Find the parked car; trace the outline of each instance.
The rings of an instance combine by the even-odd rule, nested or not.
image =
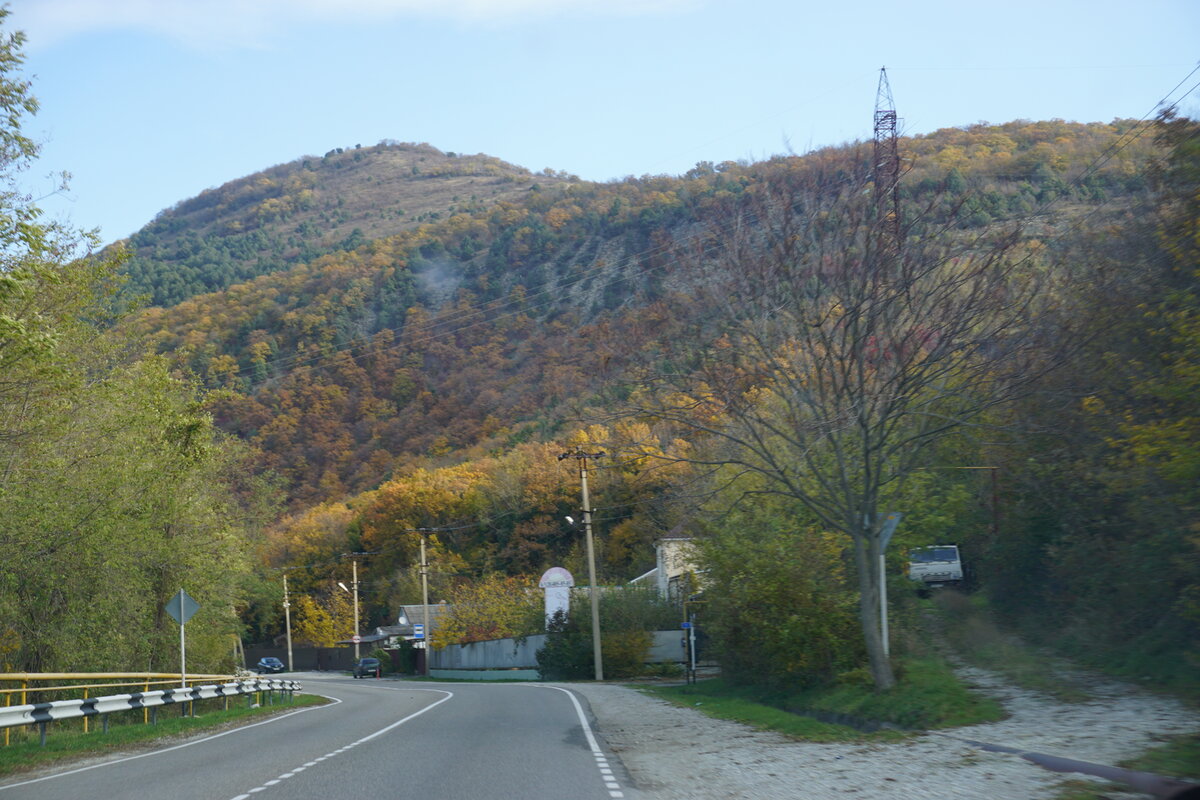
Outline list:
[[[379,659],[375,658],[362,658],[356,664],[353,671],[353,677],[357,678],[374,677],[378,678],[381,674],[381,664]]]
[[[260,659],[255,668],[255,672],[259,674],[272,674],[285,672],[287,669],[283,662],[279,659],[274,657],[264,657]]]

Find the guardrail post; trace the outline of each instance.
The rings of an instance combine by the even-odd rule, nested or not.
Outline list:
[[[104,734],[108,734],[109,724],[109,714],[102,714],[102,730]]]
[[[47,722],[39,722],[40,736],[40,746],[44,747],[46,743],[46,736]]]
[[[151,724],[156,727],[157,723],[157,713],[158,707],[153,707],[155,708],[150,709],[150,714]]]

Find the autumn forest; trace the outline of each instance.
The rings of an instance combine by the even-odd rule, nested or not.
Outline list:
[[[1194,690],[1200,635],[1200,465],[1199,122],[1167,111],[1156,118],[1084,124],[1059,120],[977,124],[900,139],[899,237],[879,214],[869,141],[755,162],[701,163],[682,176],[650,175],[605,183],[400,141],[332,146],[180,201],[127,240],[106,246],[47,220],[15,192],[0,195],[4,242],[0,272],[0,658],[7,670],[172,669],[174,625],[160,610],[182,583],[211,613],[195,618],[194,657],[203,669],[231,669],[235,641],[268,644],[283,632],[282,575],[288,574],[298,641],[326,645],[353,633],[343,582],[357,553],[365,629],[393,622],[398,605],[420,603],[416,528],[430,528],[432,601],[463,599],[473,586],[526,586],[552,565],[586,574],[581,533],[563,520],[581,507],[573,447],[599,453],[590,476],[601,584],[624,584],[655,566],[654,541],[667,534],[692,536],[704,571],[708,630],[729,674],[811,685],[869,665],[877,686],[893,680],[860,616],[881,587],[863,575],[882,551],[903,642],[908,549],[956,542],[970,565],[970,589],[1005,628],[1073,650],[1105,669]],[[9,129],[0,166],[12,173],[37,157],[19,122],[35,111],[34,88],[9,69],[0,82]],[[890,510],[905,515],[886,551],[869,521]]]

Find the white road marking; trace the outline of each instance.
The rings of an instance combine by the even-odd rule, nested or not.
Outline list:
[[[447,696],[377,731],[359,739],[327,755],[317,759],[319,761],[347,751],[358,745],[369,741],[381,736],[449,700],[454,696],[453,691],[417,688],[379,687],[394,691],[420,691],[441,693]],[[303,767],[292,772],[284,774],[275,779],[266,782],[261,786],[250,789],[249,793],[261,792],[268,787],[278,784],[281,779],[293,777],[295,771],[300,771]],[[235,797],[230,800],[245,800],[249,794],[243,794]]]
[[[594,735],[580,703],[574,693],[567,689],[561,687],[538,684],[531,685],[558,690],[568,695],[574,706],[587,742],[594,756],[603,780],[611,798],[623,798],[623,793],[619,791],[612,791],[621,789],[610,769],[607,760]]]

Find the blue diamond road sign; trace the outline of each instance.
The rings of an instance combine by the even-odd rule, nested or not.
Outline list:
[[[185,590],[182,589],[166,604],[165,609],[169,615],[181,625],[185,624],[196,612],[200,606]]]

